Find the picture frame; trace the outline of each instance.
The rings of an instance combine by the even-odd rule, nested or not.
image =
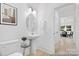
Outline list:
[[[9,25],[17,25],[17,8],[12,6],[8,4],[2,3],[0,3],[0,24]]]

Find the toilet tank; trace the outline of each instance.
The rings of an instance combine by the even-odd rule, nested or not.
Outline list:
[[[0,42],[0,56],[6,56],[15,52],[18,52],[19,48],[19,41],[17,40],[10,40],[12,41],[8,41]]]

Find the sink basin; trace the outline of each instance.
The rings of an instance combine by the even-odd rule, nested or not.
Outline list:
[[[41,35],[37,34],[29,34],[28,37],[28,39],[32,40],[36,39]]]

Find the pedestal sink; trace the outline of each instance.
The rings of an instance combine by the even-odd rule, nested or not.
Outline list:
[[[38,34],[28,34],[28,39],[33,40],[34,40],[40,37],[40,35]]]
[[[39,34],[35,34],[31,33],[33,34],[28,34],[27,38],[30,40],[30,55],[32,55],[32,44],[34,40],[39,38],[41,36]]]

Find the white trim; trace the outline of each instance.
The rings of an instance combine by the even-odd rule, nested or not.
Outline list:
[[[11,41],[6,41],[0,42],[0,45],[3,45],[13,43],[18,42],[18,40],[9,40]]]

